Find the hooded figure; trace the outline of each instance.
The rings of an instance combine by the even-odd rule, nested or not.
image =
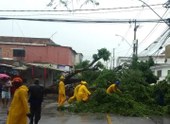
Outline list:
[[[65,87],[64,80],[64,76],[61,76],[60,78],[58,90],[58,106],[62,106],[66,100]]]
[[[23,82],[21,78],[18,76],[17,76],[13,78],[12,83],[11,92],[12,98],[13,96],[15,91],[17,87],[14,86],[13,83],[18,82]]]
[[[28,97],[28,89],[25,85],[21,84],[23,83],[21,78],[18,78],[13,80],[13,84],[16,88],[13,99],[12,100],[11,104],[9,108],[6,124],[27,124],[27,116],[30,112],[29,113]]]
[[[121,92],[118,87],[119,87],[120,83],[121,82],[117,81],[115,83],[110,85],[107,89],[106,92],[109,94],[114,93],[118,91],[119,92]]]
[[[88,100],[89,96],[90,95],[91,95],[90,91],[88,90],[86,86],[87,84],[87,82],[83,81],[81,81],[81,85],[78,90],[77,95],[77,101],[82,101],[86,102]]]

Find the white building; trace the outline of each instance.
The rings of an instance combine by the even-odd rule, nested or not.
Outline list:
[[[159,64],[161,65],[156,65],[151,67],[152,72],[153,70],[154,75],[158,76],[159,78],[159,80],[163,80],[167,78],[166,77],[169,73],[170,75],[170,64]]]
[[[170,75],[170,30],[168,27],[162,34],[157,40],[148,46],[148,48],[147,48],[139,54],[138,55],[138,60],[141,61],[145,61],[149,59],[149,55],[150,56],[153,58],[155,65],[156,66],[151,67],[151,69],[155,75],[159,77],[159,80],[164,80],[169,73]],[[132,59],[131,57],[118,57],[116,65],[118,66],[121,65],[126,62],[126,63],[130,63]]]
[[[83,54],[81,53],[77,53],[75,57],[75,64],[78,64],[82,62],[83,58]]]

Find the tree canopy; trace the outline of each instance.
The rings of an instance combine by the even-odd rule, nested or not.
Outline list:
[[[88,86],[92,94],[88,102],[84,103],[85,102],[76,102],[69,106],[66,110],[74,112],[94,112],[111,113],[128,116],[141,116],[162,115],[166,115],[170,114],[170,85],[165,81],[156,84],[158,78],[154,75],[150,69],[154,64],[152,57],[149,58],[148,61],[139,61],[138,58],[132,58],[132,63],[125,63],[117,68],[111,69],[102,68],[102,70],[98,69],[97,64],[98,60],[102,59],[106,61],[109,57],[110,53],[105,49],[100,49],[97,54],[93,55],[93,62],[84,61],[75,67],[79,70],[83,70],[78,77],[88,82]],[[107,87],[116,81],[117,80],[121,81],[120,89],[123,93],[119,93],[107,94],[106,91]],[[155,85],[150,85],[151,83],[155,83]]]

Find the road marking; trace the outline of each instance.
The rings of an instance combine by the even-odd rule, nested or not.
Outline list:
[[[112,124],[112,122],[109,114],[107,114],[106,119],[107,117],[107,122],[108,124]]]

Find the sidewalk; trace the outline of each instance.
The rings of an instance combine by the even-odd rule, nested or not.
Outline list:
[[[0,124],[5,124],[5,122],[7,115],[7,108],[2,108],[0,104]]]

